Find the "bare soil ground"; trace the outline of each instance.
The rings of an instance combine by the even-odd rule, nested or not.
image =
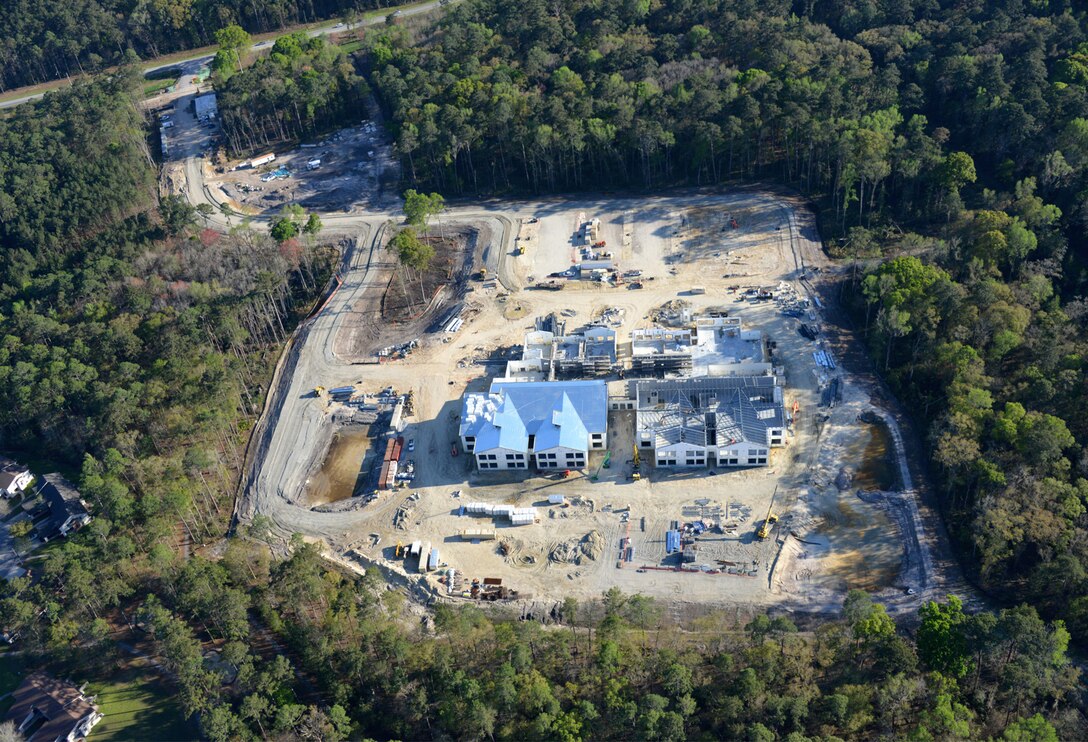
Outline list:
[[[425,344],[433,344],[446,339],[441,332],[428,335],[427,331],[451,309],[469,296],[463,316],[469,319],[479,310],[478,303],[471,300],[471,274],[493,237],[492,225],[486,221],[444,225],[442,234],[431,234],[436,243],[436,258],[424,278],[423,296],[427,296],[427,304],[423,304],[418,283],[405,276],[393,252],[387,246],[376,260],[372,282],[378,290],[365,292],[358,301],[343,303],[341,310],[350,314],[350,318],[333,342],[336,354],[357,363],[375,362],[377,350],[418,338]],[[391,227],[386,229],[382,238],[386,246],[394,231]]]
[[[381,302],[381,317],[384,322],[405,323],[419,318],[424,312],[441,310],[442,297],[437,294],[442,291],[448,298],[458,298],[464,294],[471,266],[472,253],[477,237],[475,230],[464,228],[452,229],[420,236],[434,251],[434,257],[421,277],[413,270],[400,267],[393,272]]]
[[[345,128],[310,146],[278,153],[275,161],[257,168],[244,167],[246,161],[232,161],[217,169],[207,181],[209,187],[218,189],[229,203],[242,213],[258,214],[277,210],[288,203],[296,203],[308,211],[324,212],[380,209],[388,206],[399,177],[399,167],[391,152],[382,128],[363,122],[358,126]],[[282,169],[290,173],[285,177],[263,180],[268,174]],[[315,170],[308,169],[308,162],[318,158],[322,163]]]
[[[525,254],[505,256],[513,287],[470,281],[465,287],[465,325],[456,333],[423,333],[424,324],[376,331],[375,311],[359,307],[335,344],[360,359],[385,343],[420,336],[421,346],[409,358],[358,371],[374,391],[390,384],[415,394],[415,415],[404,435],[415,440],[416,479],[409,490],[382,494],[377,501],[343,519],[341,533],[327,537],[341,553],[351,550],[393,571],[447,593],[433,575],[416,578],[417,564],[396,557],[397,544],[427,539],[440,549],[443,561],[464,577],[498,577],[521,591],[549,598],[592,597],[611,586],[681,602],[833,604],[849,586],[902,593],[901,573],[911,566],[899,525],[882,506],[860,500],[853,489],[839,490],[832,481],[842,467],[862,468],[871,436],[857,417],[871,407],[868,391],[853,384],[849,375],[817,367],[811,353],[825,345],[807,340],[797,332],[801,321],[820,323],[818,310],[801,319],[783,316],[773,302],[738,301],[730,286],[777,286],[782,280],[804,295],[800,265],[820,263],[822,255],[790,238],[790,214],[778,201],[741,194],[719,206],[688,208],[674,200],[604,201],[581,207],[542,205],[533,214],[539,221],[521,228]],[[737,471],[653,471],[639,483],[628,480],[632,422],[613,412],[610,438],[611,468],[599,469],[604,455],[592,455],[587,468],[568,479],[474,472],[468,455],[451,455],[463,391],[485,389],[538,315],[561,311],[575,328],[610,310],[622,342],[633,328],[648,326],[655,309],[682,296],[696,311],[723,306],[777,343],[776,360],[784,367],[787,405],[799,404],[799,415],[786,447],[773,452],[770,467]],[[570,280],[561,291],[520,292],[519,288],[570,266],[576,255],[577,224],[592,216],[602,219],[602,236],[623,270],[643,270],[645,288],[638,290]],[[703,506],[717,508],[726,531],[699,538],[697,563],[723,569],[720,575],[659,570],[676,565],[677,556],[664,554],[664,533],[674,520],[690,522]],[[457,514],[461,503],[476,501],[538,506],[539,522],[522,528]],[[482,232],[472,253],[474,267],[484,264],[500,240]],[[833,375],[843,379],[843,402],[830,410],[823,403],[825,386]],[[771,508],[782,518],[771,539],[760,541],[754,534]],[[479,543],[461,541],[460,530],[494,527],[500,538]],[[618,563],[622,537],[634,545],[634,562]],[[572,505],[565,508],[546,505],[550,493],[563,493]],[[706,295],[689,295],[693,285],[706,287]],[[601,544],[588,555],[580,544]],[[629,507],[628,520],[617,512]]]

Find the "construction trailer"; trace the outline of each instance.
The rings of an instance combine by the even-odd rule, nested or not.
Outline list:
[[[250,160],[250,168],[256,168],[266,164],[270,163],[276,159],[275,153],[267,153]]]
[[[422,573],[428,571],[428,564],[432,550],[431,543],[430,541],[425,541],[420,550],[418,557],[418,571]]]
[[[427,561],[427,571],[429,572],[438,569],[440,562],[439,548],[431,548]]]

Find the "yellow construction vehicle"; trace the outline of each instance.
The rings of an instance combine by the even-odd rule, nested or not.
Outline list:
[[[488,277],[488,272],[486,267],[482,267],[477,275],[478,280],[482,281],[486,281]]]
[[[757,533],[759,539],[764,540],[768,538],[771,528],[778,520],[778,515],[772,512],[773,504],[778,486],[774,491],[768,508],[767,515]]]
[[[632,475],[632,481],[638,481],[641,479],[640,460],[640,454],[637,445],[633,445],[633,465],[634,469]]]

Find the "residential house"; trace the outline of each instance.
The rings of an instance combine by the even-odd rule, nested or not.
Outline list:
[[[41,672],[35,672],[27,677],[12,694],[12,704],[4,720],[14,722],[18,732],[26,742],[74,742],[85,739],[94,727],[103,717],[93,699],[85,695],[81,689]]]
[[[15,497],[25,491],[35,477],[28,468],[6,459],[4,462],[0,462],[0,494],[5,498]]]
[[[73,485],[57,473],[44,475],[39,491],[49,508],[49,515],[46,523],[39,527],[39,534],[46,541],[66,536],[88,524],[91,519],[89,508]]]

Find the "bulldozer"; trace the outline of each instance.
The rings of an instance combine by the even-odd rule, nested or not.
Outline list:
[[[773,526],[778,520],[778,515],[772,512],[773,504],[778,489],[777,485],[771,497],[766,517],[757,532],[757,537],[761,540],[767,539]]]

